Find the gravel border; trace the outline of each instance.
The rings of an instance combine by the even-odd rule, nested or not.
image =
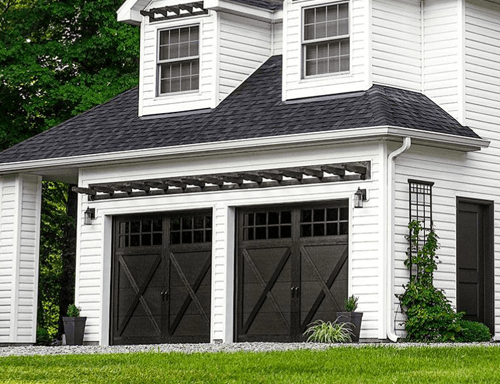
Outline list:
[[[432,344],[414,343],[375,343],[341,344],[303,343],[272,343],[255,342],[251,343],[213,344],[169,344],[147,345],[107,346],[16,346],[0,347],[0,357],[13,356],[56,355],[89,354],[136,353],[137,352],[151,352],[168,353],[172,352],[187,353],[215,353],[222,352],[231,353],[243,351],[248,352],[262,352],[296,350],[323,350],[331,348],[358,348],[369,347],[392,348],[412,348],[431,347],[435,348],[448,347],[500,347],[500,343],[491,342],[489,343],[436,343]]]

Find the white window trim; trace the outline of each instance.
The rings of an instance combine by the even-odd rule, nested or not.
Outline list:
[[[349,0],[343,0],[341,1],[336,1],[316,3],[313,5],[306,6],[301,8],[300,32],[301,36],[300,45],[301,60],[300,79],[301,81],[329,77],[350,75],[352,67],[352,2]],[[338,5],[343,3],[348,4],[348,28],[349,34],[312,40],[305,40],[305,30],[304,26],[305,18],[305,11],[309,9],[332,5]],[[311,44],[329,41],[339,40],[349,38],[349,69],[345,71],[333,72],[306,76],[306,45]]]
[[[202,56],[201,52],[202,44],[202,29],[203,25],[201,21],[200,23],[178,24],[162,27],[156,29],[156,38],[155,47],[156,51],[155,60],[155,86],[156,90],[155,95],[157,98],[174,97],[179,95],[194,94],[199,94],[201,87],[201,70]],[[198,59],[199,77],[199,81],[198,88],[193,90],[173,92],[161,93],[160,88],[161,77],[160,76],[160,66],[161,64],[195,60]],[[196,27],[200,28],[198,30],[199,37],[198,42],[198,54],[199,55],[166,60],[160,60],[160,35],[163,31],[183,28]]]

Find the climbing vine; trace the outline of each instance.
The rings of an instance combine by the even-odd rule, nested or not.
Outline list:
[[[434,287],[434,272],[437,268],[438,258],[435,252],[439,249],[438,238],[433,228],[428,234],[422,246],[421,242],[422,224],[417,221],[412,221],[409,225],[409,233],[407,237],[409,244],[405,265],[409,270],[413,270],[409,283],[403,286],[405,290],[403,294],[397,295],[407,317],[405,325],[408,341],[432,342],[441,341],[457,341],[462,330],[461,321],[463,314],[454,311],[449,301],[441,290]]]

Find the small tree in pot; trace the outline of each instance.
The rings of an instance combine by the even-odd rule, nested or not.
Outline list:
[[[83,341],[86,319],[86,317],[80,317],[80,308],[73,304],[69,304],[67,312],[68,317],[63,317],[63,321],[66,340],[66,345],[83,345]]]
[[[359,338],[362,320],[363,312],[355,312],[357,308],[359,298],[353,295],[345,299],[345,312],[337,312],[337,319],[338,323],[345,323],[350,329],[352,334],[351,338],[353,342],[359,342]]]

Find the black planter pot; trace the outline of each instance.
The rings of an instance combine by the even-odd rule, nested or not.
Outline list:
[[[83,341],[86,319],[86,317],[63,317],[63,321],[66,340],[66,345],[83,345]]]
[[[348,323],[347,325],[351,330],[353,334],[351,338],[353,342],[359,342],[359,338],[362,320],[363,312],[337,312],[337,321],[340,323]]]

